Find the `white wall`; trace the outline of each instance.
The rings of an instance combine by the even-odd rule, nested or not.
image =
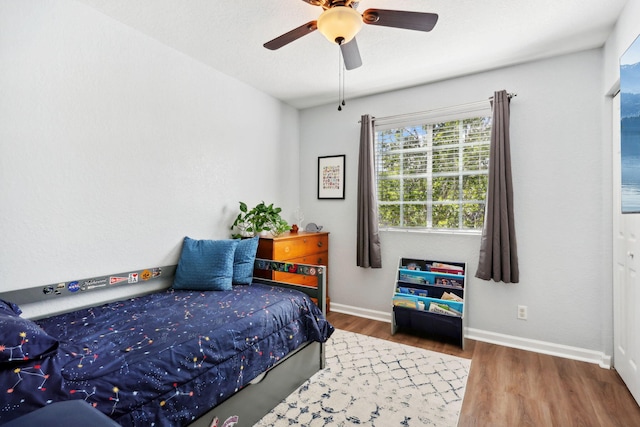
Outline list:
[[[301,202],[310,220],[315,220],[330,231],[330,293],[333,307],[373,310],[368,315],[388,314],[398,256],[407,256],[467,262],[471,278],[467,282],[468,328],[611,354],[610,325],[601,320],[611,316],[610,257],[610,184],[603,183],[603,175],[610,175],[610,161],[602,157],[602,50],[598,49],[409,89],[348,101],[345,109],[339,113],[334,104],[301,111],[301,166]],[[519,249],[521,279],[519,285],[487,282],[473,278],[478,262],[479,236],[382,232],[383,269],[367,270],[356,267],[356,181],[360,115],[368,113],[378,117],[428,110],[486,99],[501,88],[519,94],[511,103],[512,164],[514,177],[516,226]],[[346,154],[346,199],[342,201],[322,201],[315,199],[317,156]],[[518,304],[529,306],[529,321],[516,320]]]
[[[183,237],[204,238],[226,238],[240,199],[249,203],[274,202],[291,213],[298,204],[298,111],[140,33],[74,1],[0,2],[0,237],[0,285],[4,291],[144,268],[177,263]]]

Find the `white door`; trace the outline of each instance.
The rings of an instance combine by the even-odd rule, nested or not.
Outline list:
[[[630,390],[636,401],[640,403],[640,373],[638,365],[640,361],[640,341],[638,337],[640,333],[640,292],[638,288],[640,284],[639,272],[640,264],[640,214],[621,214],[621,169],[620,146],[621,137],[620,132],[620,94],[614,96],[613,119],[613,217],[613,226],[614,276],[613,280],[614,296],[614,366]]]

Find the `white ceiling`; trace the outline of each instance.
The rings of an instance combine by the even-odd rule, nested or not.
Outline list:
[[[603,46],[626,0],[361,0],[358,8],[360,12],[370,8],[393,9],[437,13],[440,19],[432,32],[422,32],[364,25],[357,38],[363,64],[360,68],[346,72],[346,91],[347,99],[426,83],[556,55]],[[331,44],[317,31],[275,51],[266,50],[262,44],[317,17],[323,9],[297,0],[77,0],[167,45],[298,108],[304,108],[338,101],[338,46]]]

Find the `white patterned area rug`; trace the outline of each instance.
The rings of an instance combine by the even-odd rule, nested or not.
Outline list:
[[[388,427],[400,426],[404,427],[421,426],[455,427],[458,421],[470,366],[470,360],[413,347],[337,329],[326,344],[326,369],[318,372],[258,422],[255,426],[329,426],[336,427],[355,426]]]

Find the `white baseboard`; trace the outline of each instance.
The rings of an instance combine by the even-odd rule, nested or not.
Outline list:
[[[465,337],[469,339],[535,352],[596,364],[605,369],[611,369],[612,356],[598,351],[552,343],[486,331],[473,328],[465,328]]]
[[[465,330],[465,338],[524,350],[596,364],[605,369],[611,369],[612,356],[602,352],[525,338],[481,330],[467,327]],[[391,323],[391,313],[350,306],[332,302],[331,305],[331,311],[384,322]]]
[[[391,323],[391,313],[379,311],[350,306],[332,302],[330,308],[332,312],[334,311],[339,313],[351,315],[384,322]]]

